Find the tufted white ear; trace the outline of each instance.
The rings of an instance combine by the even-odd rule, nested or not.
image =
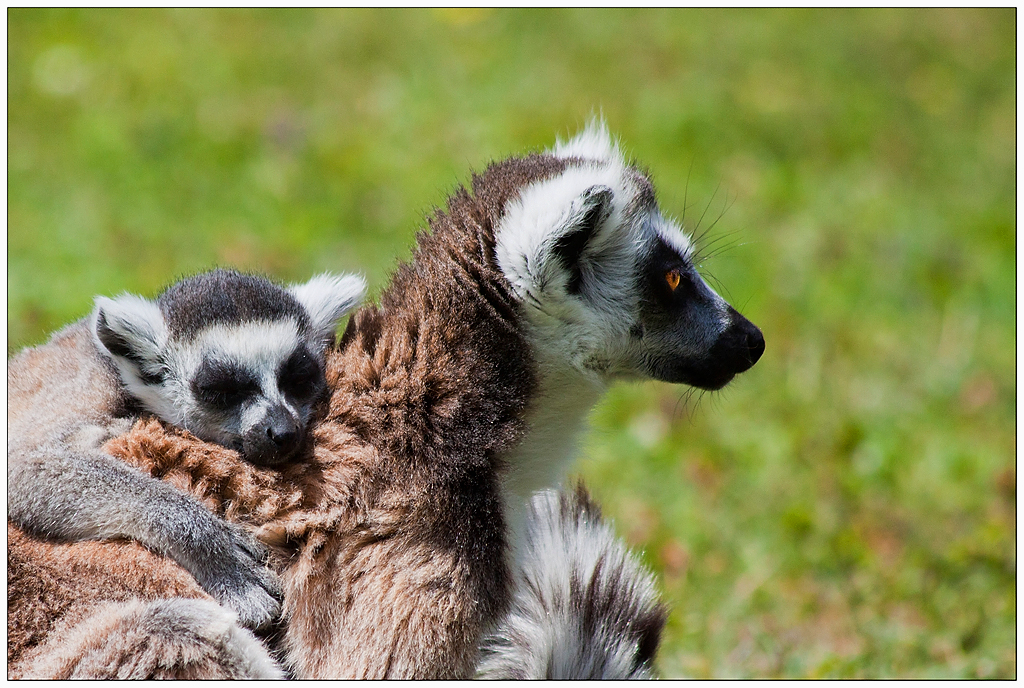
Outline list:
[[[158,384],[162,379],[162,366],[161,353],[167,343],[168,333],[166,323],[156,303],[135,295],[124,294],[115,298],[97,297],[91,322],[94,339],[100,350],[113,359],[126,383],[130,385],[133,377],[141,384]]]
[[[623,193],[620,170],[615,166],[592,167],[588,166],[571,166],[563,175],[527,187],[518,198],[509,203],[497,231],[496,255],[500,267],[520,297],[524,299],[544,293],[579,293],[585,271],[581,258],[611,217],[619,214],[615,200]]]
[[[618,147],[611,135],[603,118],[593,117],[589,121],[585,128],[570,140],[565,142],[558,140],[552,153],[559,158],[579,158],[607,162],[620,161],[621,157]]]
[[[306,310],[317,338],[327,342],[335,334],[339,321],[362,301],[366,290],[366,282],[362,276],[350,274],[344,275],[333,275],[329,273],[323,273],[302,284],[291,285],[288,290]]]
[[[557,237],[551,252],[569,272],[569,278],[566,284],[567,291],[571,294],[579,293],[582,277],[579,263],[584,249],[588,242],[602,222],[607,218],[611,211],[612,189],[602,185],[593,185],[574,200],[564,222],[553,235]]]

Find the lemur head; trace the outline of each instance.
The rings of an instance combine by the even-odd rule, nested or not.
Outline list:
[[[765,349],[761,331],[729,305],[702,278],[693,263],[691,243],[678,224],[662,216],[656,203],[654,187],[646,174],[626,162],[602,123],[594,122],[570,142],[559,142],[549,154],[566,162],[562,173],[530,185],[505,206],[496,231],[498,264],[522,302],[538,357],[555,365],[566,365],[598,381],[616,376],[647,377],[712,390],[720,388],[757,361]]]
[[[185,279],[169,287],[154,302],[128,293],[113,299],[98,297],[91,321],[96,345],[117,367],[126,389],[149,412],[202,438],[240,451],[245,459],[257,465],[277,465],[297,455],[307,437],[312,412],[326,392],[325,355],[333,340],[339,320],[360,301],[366,288],[362,277],[321,275],[304,284],[283,288],[261,277],[220,269]]]

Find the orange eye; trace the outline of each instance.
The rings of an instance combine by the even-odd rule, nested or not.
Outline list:
[[[673,269],[666,273],[665,278],[671,290],[675,290],[678,286],[680,282],[680,274],[678,270]]]

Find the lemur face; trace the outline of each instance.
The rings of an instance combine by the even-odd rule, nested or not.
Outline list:
[[[678,225],[661,216],[650,179],[636,168],[626,164],[604,128],[593,125],[569,143],[559,145],[552,154],[567,161],[563,173],[527,187],[507,205],[498,227],[496,253],[499,265],[523,303],[540,357],[565,360],[574,368],[599,380],[618,376],[651,378],[717,390],[758,361],[765,347],[760,330],[738,313],[703,280],[692,263],[690,241]]]
[[[304,285],[282,288],[263,278],[218,269],[182,281],[167,289],[155,302],[127,294],[112,300],[98,297],[93,319],[94,339],[100,351],[114,362],[127,391],[149,412],[202,438],[239,451],[247,461],[266,467],[296,459],[305,445],[316,406],[326,393],[325,356],[339,321],[361,298],[365,287],[361,277],[320,275]]]
[[[256,321],[228,327],[214,326],[204,330],[191,342],[171,343],[167,358],[180,372],[173,376],[175,391],[169,395],[181,399],[181,425],[201,438],[236,449],[249,461],[257,465],[270,466],[286,462],[295,457],[304,444],[314,409],[326,392],[323,351],[302,335],[297,321],[285,319],[277,321]]]
[[[638,282],[639,306],[635,325],[630,333],[636,364],[652,378],[712,390],[721,388],[736,375],[752,367],[764,352],[764,340],[760,330],[723,300],[707,285],[690,261],[688,252],[679,252],[657,234],[638,263]]]

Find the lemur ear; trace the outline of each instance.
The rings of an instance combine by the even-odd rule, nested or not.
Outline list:
[[[340,320],[362,301],[366,290],[366,283],[361,275],[335,275],[324,273],[313,278],[304,284],[291,285],[288,290],[306,310],[317,338],[328,342],[334,335]]]
[[[602,185],[594,185],[585,191],[573,201],[566,219],[561,228],[560,235],[553,247],[552,252],[570,273],[566,288],[570,294],[578,293],[582,283],[582,274],[579,263],[584,249],[596,230],[611,212],[612,189]]]
[[[132,294],[125,294],[113,299],[97,296],[92,321],[92,327],[94,338],[100,350],[112,358],[123,375],[133,375],[145,384],[157,384],[163,380],[161,359],[160,355],[166,344],[168,337],[167,327],[159,308],[154,302]]]
[[[615,141],[610,134],[606,123],[602,117],[592,117],[583,130],[578,133],[571,139],[565,142],[558,140],[552,154],[560,158],[572,158],[572,157],[610,162],[621,158],[621,154]]]

